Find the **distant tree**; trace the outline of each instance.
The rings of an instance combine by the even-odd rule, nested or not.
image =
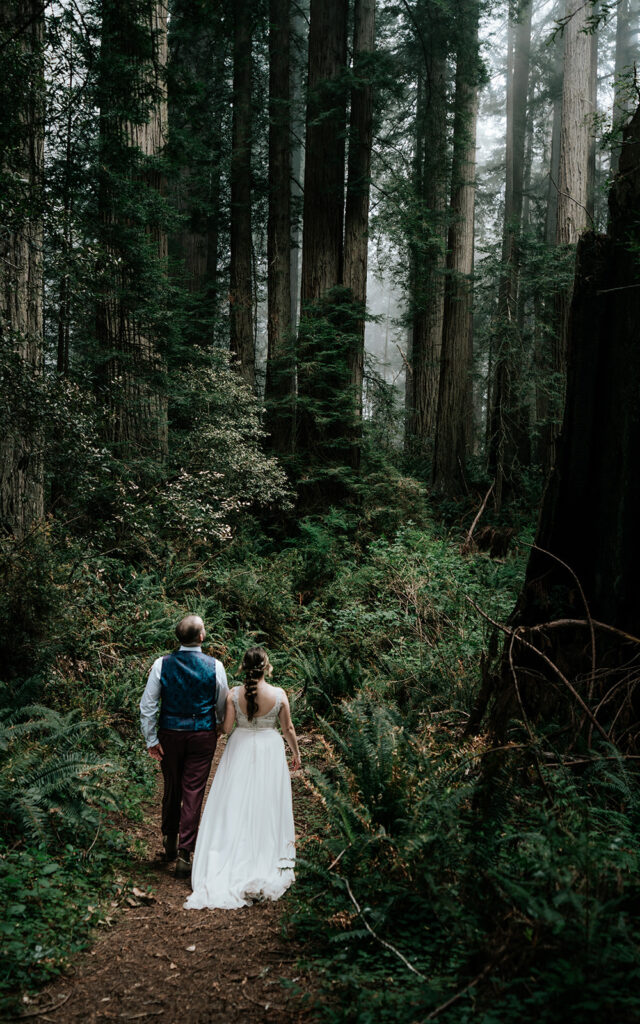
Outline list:
[[[447,252],[447,268],[437,417],[433,464],[433,481],[435,489],[454,494],[462,488],[464,467],[470,442],[472,350],[473,263],[475,202],[476,138],[480,68],[478,51],[479,5],[475,0],[469,0],[459,8],[459,40],[456,65],[451,205]]]
[[[494,500],[499,508],[517,478],[517,467],[527,463],[529,433],[522,393],[523,356],[518,314],[518,301],[520,250],[524,188],[527,101],[530,63],[532,9],[530,0],[510,4],[509,19],[506,106],[506,168],[501,278],[499,286],[496,328],[499,341],[496,355],[489,460],[490,471],[495,478]]]
[[[43,366],[43,261],[44,62],[43,58],[44,6],[40,0],[24,0],[24,3],[6,2],[0,5],[0,105],[2,112],[0,131],[0,208],[2,227],[0,235],[0,353],[5,369],[5,381],[14,379],[14,387],[4,394],[3,431],[0,441],[0,530],[22,537],[43,514],[43,470],[37,434],[33,429],[33,410],[29,410],[29,383],[41,374]]]
[[[220,0],[172,0],[169,27],[169,71],[168,80],[169,146],[171,161],[171,194],[181,221],[169,237],[169,251],[176,283],[183,286],[188,294],[184,333],[186,343],[207,349],[211,347],[221,288],[220,271],[220,237],[223,226],[222,176],[224,165],[224,112],[230,101],[224,62],[228,31]]]
[[[292,146],[291,121],[291,0],[271,0],[269,12],[269,177],[267,261],[268,286],[268,345],[265,394],[267,409],[267,422],[276,450],[290,452],[293,440],[295,380],[292,338],[291,261],[291,168]]]
[[[375,57],[375,0],[355,0],[353,47],[353,84],[351,90],[348,167],[345,220],[344,261],[344,284],[356,313],[349,359],[351,370],[351,385],[353,389],[356,436],[352,451],[354,466],[359,464],[360,447],[357,429],[362,418],[362,395],[364,360],[365,313],[367,286],[370,180],[373,131],[373,64]]]
[[[98,88],[100,115],[99,161],[99,238],[102,248],[99,270],[99,296],[96,321],[102,384],[109,411],[106,432],[123,457],[159,460],[167,453],[167,411],[162,340],[167,280],[167,232],[161,197],[166,188],[160,160],[166,145],[167,121],[166,73],[167,53],[167,10],[161,0],[105,0],[102,6],[102,28]]]
[[[566,11],[563,30],[564,42],[562,104],[557,190],[556,243],[560,245],[576,245],[580,235],[587,228],[588,178],[590,136],[592,128],[590,104],[590,85],[592,46],[590,35],[587,31],[590,5],[579,0],[566,0]],[[553,355],[553,371],[561,377],[566,377],[566,343],[567,321],[571,295],[559,292],[557,302],[557,329]],[[558,427],[552,429],[551,444],[553,448]],[[555,421],[559,420],[562,410],[555,410]]]
[[[406,426],[405,439],[407,450],[424,455],[433,442],[438,398],[440,350],[442,339],[446,237],[446,220],[445,213],[448,177],[447,124],[447,75],[448,27],[442,11],[427,11],[425,5],[420,5],[412,21],[415,29],[418,60],[412,190],[415,206],[415,216],[409,237],[409,297],[410,307],[405,404],[406,408]]]
[[[342,281],[344,261],[344,208],[346,120],[347,0],[312,0],[310,10],[301,289],[301,318],[298,345],[297,451],[301,466],[316,465],[317,469],[332,474],[349,460],[349,427],[353,406],[350,394],[350,371],[347,352],[349,331],[341,312],[345,297]],[[326,483],[321,487],[328,497],[331,487]]]
[[[233,4],[233,108],[231,174],[230,280],[230,338],[231,352],[237,357],[239,370],[246,383],[255,387],[255,360],[252,220],[252,180],[251,161],[252,139],[252,37],[253,3],[247,2]]]

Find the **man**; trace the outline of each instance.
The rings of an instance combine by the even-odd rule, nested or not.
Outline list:
[[[168,861],[176,860],[175,877],[185,878],[190,875],[190,860],[195,844],[203,798],[217,740],[217,726],[224,718],[226,698],[229,691],[224,667],[220,661],[203,653],[201,647],[206,635],[203,620],[197,615],[188,615],[177,625],[176,634],[181,646],[177,652],[157,659],[153,664],[140,705],[142,733],[146,741],[149,755],[161,764],[164,781],[162,809],[162,830],[165,855]]]

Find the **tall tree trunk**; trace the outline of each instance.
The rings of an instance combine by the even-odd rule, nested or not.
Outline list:
[[[446,256],[445,214],[447,181],[446,101],[447,65],[441,51],[442,43],[436,30],[424,55],[425,64],[424,75],[419,83],[416,116],[416,152],[414,162],[414,187],[422,225],[421,234],[411,242],[410,296],[412,308],[405,397],[406,415],[405,443],[408,450],[423,456],[433,442],[437,410],[444,303],[444,275]]]
[[[344,260],[344,285],[350,292],[350,298],[357,312],[354,322],[353,341],[350,352],[351,382],[354,394],[356,429],[353,451],[353,465],[358,467],[360,454],[359,427],[362,415],[362,396],[364,361],[365,311],[367,290],[368,230],[371,158],[373,130],[373,85],[371,79],[375,54],[375,0],[355,0],[354,16],[353,67],[354,84],[351,93],[348,170],[345,219]]]
[[[268,268],[268,344],[265,397],[268,412],[267,423],[275,448],[282,453],[290,451],[292,443],[294,389],[295,384],[291,327],[291,138],[290,71],[290,0],[270,0],[269,52],[270,56],[269,194],[267,254]]]
[[[557,672],[552,672],[553,686],[543,677],[552,661],[575,686],[615,743],[618,733],[626,747],[639,744],[637,709],[628,702],[630,652],[621,636],[613,636],[599,626],[600,621],[637,636],[640,632],[640,594],[634,569],[640,562],[640,476],[637,472],[637,453],[640,448],[640,422],[637,407],[640,384],[640,293],[637,288],[639,239],[635,216],[640,204],[640,109],[626,131],[619,172],[610,197],[611,229],[607,236],[586,235],[579,241],[575,284],[569,321],[567,397],[557,459],[546,490],[534,549],[530,556],[524,587],[512,620],[520,638],[544,651],[541,657],[517,640],[505,649],[494,721],[502,732],[510,715],[557,719],[573,742],[577,730],[600,738],[589,717],[571,699]],[[553,619],[556,629],[527,631]],[[519,679],[519,695],[514,688],[512,665]],[[621,685],[613,685],[615,671],[620,671]],[[595,648],[589,638],[594,629]]]
[[[344,197],[346,98],[345,78],[347,49],[347,0],[311,0],[309,38],[307,119],[306,136],[301,290],[301,321],[299,338],[297,432],[298,448],[301,460],[323,465],[331,472],[348,458],[349,440],[345,435],[345,424],[352,418],[343,315],[339,312],[342,304]]]
[[[249,386],[255,387],[255,357],[251,209],[251,132],[252,110],[251,106],[252,64],[252,4],[248,2],[234,4],[233,85],[233,108],[231,176],[230,287],[230,349],[238,360],[238,369]]]
[[[299,4],[292,5],[290,33],[291,37],[290,70],[291,122],[291,241],[292,245],[290,261],[291,269],[291,328],[294,335],[298,325],[300,302],[302,240],[302,231],[304,156],[305,110],[303,96],[303,70],[307,63],[308,56],[306,50],[307,37],[305,24]]]
[[[10,125],[10,132],[0,132],[0,165],[5,193],[0,202],[3,226],[0,235],[0,338],[3,359],[16,360],[18,373],[29,378],[40,375],[43,367],[43,222],[42,218],[43,196],[44,64],[43,58],[44,8],[40,0],[24,0],[22,4],[4,3],[0,8],[0,42],[3,46],[2,82],[0,88],[5,118]],[[12,395],[7,397],[10,403],[0,442],[0,531],[22,537],[43,514],[43,477],[38,432],[23,421],[29,410],[13,406]],[[18,394],[29,389],[17,382]]]
[[[157,460],[167,451],[167,420],[164,366],[156,322],[148,306],[148,289],[166,287],[167,233],[154,208],[153,194],[165,192],[164,178],[156,162],[165,149],[167,125],[165,74],[167,54],[167,10],[162,0],[108,0],[103,6],[101,58],[100,107],[101,188],[100,193],[101,232],[104,244],[104,296],[97,309],[97,337],[105,360],[107,399],[111,411],[106,434],[118,447],[121,456]],[[122,214],[123,181],[134,196],[127,219]],[[163,296],[154,295],[153,302],[163,302]]]
[[[174,0],[169,27],[169,117],[172,157],[175,164],[173,190],[173,198],[182,222],[170,239],[170,252],[174,260],[177,279],[191,296],[186,331],[187,339],[207,350],[213,341],[212,324],[217,312],[218,249],[223,106],[228,99],[225,83],[225,30],[219,0],[195,5],[187,0]]]
[[[637,27],[639,5],[638,0],[619,0],[616,13],[613,120],[615,127],[628,120],[632,106],[630,78],[633,73],[633,65],[636,58],[636,51],[633,45]],[[611,152],[611,176],[617,172],[621,147],[619,140],[614,136]]]
[[[587,221],[593,226],[594,222],[596,202],[597,149],[596,140],[597,95],[598,75],[598,43],[599,33],[596,28],[589,36],[590,45],[589,54],[589,115],[588,119],[589,131],[586,199],[586,211]],[[593,14],[598,11],[598,3],[593,6]]]
[[[308,93],[304,193],[302,272],[301,296],[303,304],[315,302],[342,281],[343,262],[344,186],[346,91],[338,83],[346,69],[347,0],[311,0],[309,38]]]
[[[496,360],[492,431],[489,458],[490,469],[495,476],[494,500],[499,509],[503,499],[508,497],[517,476],[520,463],[525,460],[524,440],[528,435],[520,372],[523,364],[522,341],[518,329],[519,254],[522,219],[528,91],[531,37],[531,2],[526,0],[521,4],[515,4],[510,13],[509,36],[509,55],[507,73],[506,180],[502,257],[503,272],[499,287],[498,310],[499,349]]]
[[[451,211],[447,258],[447,275],[436,431],[433,466],[433,482],[436,489],[451,494],[457,493],[464,484],[463,474],[472,417],[472,398],[471,387],[472,353],[473,258],[474,240],[476,141],[478,102],[477,64],[478,54],[478,4],[472,0],[464,9],[468,23],[457,57],[456,73]]]
[[[590,136],[590,110],[589,106],[591,57],[591,37],[585,31],[590,8],[580,0],[566,0],[566,15],[568,19],[564,30],[563,86],[558,181],[556,243],[560,245],[575,245],[587,225],[588,175]],[[556,293],[556,329],[552,349],[552,369],[559,381],[566,379],[566,345],[568,315],[571,299],[571,289]],[[552,466],[555,460],[555,448],[564,401],[564,388],[560,387],[560,398],[551,404],[547,463]]]
[[[550,245],[555,245],[557,228],[557,213],[561,126],[562,110],[563,56],[563,39],[559,34],[553,42],[553,65],[550,89],[553,102],[549,162],[549,174],[545,223],[545,242]]]
[[[534,346],[535,388],[535,417],[538,430],[534,457],[537,465],[548,471],[552,452],[551,404],[549,397],[549,380],[552,364],[552,358],[549,340],[543,326],[545,308],[541,299],[537,298],[536,332]],[[561,124],[562,112],[563,58],[564,41],[559,33],[553,42],[553,60],[550,87],[552,102],[551,134],[549,148],[549,170],[545,218],[544,239],[547,246],[552,247],[556,245]]]

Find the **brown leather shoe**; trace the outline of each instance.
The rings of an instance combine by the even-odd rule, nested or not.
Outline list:
[[[178,852],[178,837],[177,833],[172,835],[163,835],[162,839],[164,850],[164,859],[168,862],[174,861],[176,859]]]
[[[185,879],[191,876],[191,872],[190,853],[186,851],[179,851],[176,862],[175,875],[176,878]]]

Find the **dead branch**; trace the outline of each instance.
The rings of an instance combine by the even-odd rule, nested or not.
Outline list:
[[[422,981],[428,981],[427,977],[415,968],[399,950],[391,944],[382,938],[374,931],[365,918],[361,909],[352,891],[348,880],[342,876],[336,876],[341,878],[344,883],[350,898],[367,931],[383,946],[389,950],[401,960],[410,971],[419,977]]]
[[[545,662],[560,679],[607,743],[611,742],[609,735],[595,717],[583,699],[572,684],[554,663],[541,651],[522,637],[519,630],[513,630],[494,620],[475,603],[469,596],[465,595],[466,600],[475,608],[477,612],[491,624],[508,636],[514,635],[522,645],[533,652]]]
[[[474,530],[484,511],[488,500],[495,486],[495,479],[491,484],[473,521],[461,549],[463,554],[467,553],[470,547],[471,542]]]
[[[576,574],[571,567],[556,555],[542,548],[533,543],[532,548],[548,556],[566,569],[570,574],[574,580],[579,591],[585,610],[590,632],[591,640],[591,677],[587,693],[590,699],[593,695],[593,691],[595,684],[596,662],[596,647],[594,626],[588,603],[581,584]],[[591,733],[590,731],[589,742],[591,738]]]

